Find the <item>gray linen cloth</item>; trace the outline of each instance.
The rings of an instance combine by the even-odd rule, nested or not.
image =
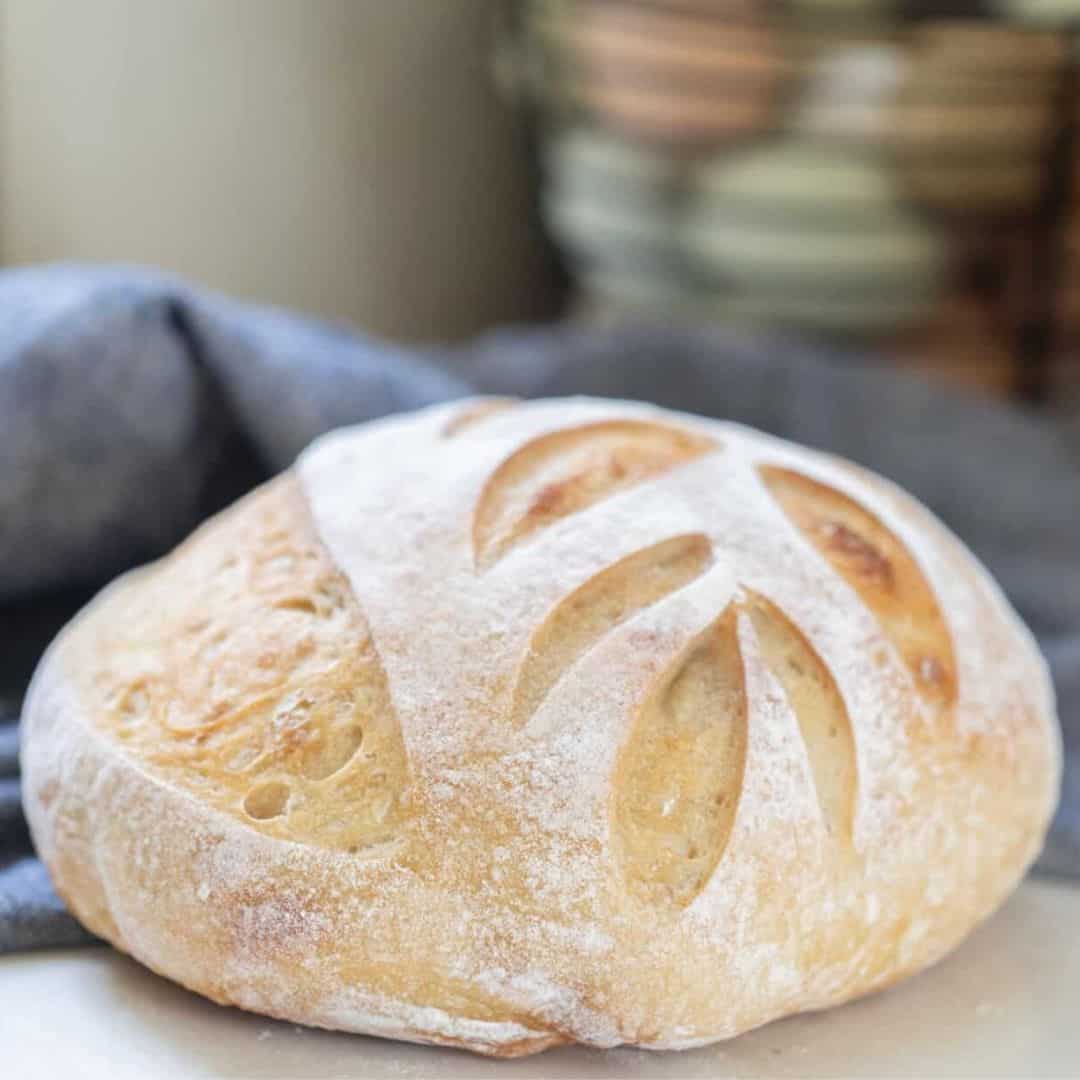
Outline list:
[[[1062,422],[941,390],[919,381],[778,341],[743,339],[719,328],[511,328],[455,349],[404,349],[278,311],[233,302],[148,271],[61,266],[0,273],[0,754],[0,951],[79,941],[85,937],[57,899],[31,850],[18,800],[16,706],[34,662],[49,638],[97,586],[122,569],[166,551],[200,519],[287,464],[314,435],[337,426],[478,391],[535,396],[580,393],[650,399],[664,405],[736,420],[850,457],[893,478],[925,500],[988,564],[1039,638],[1054,670],[1069,760],[1062,805],[1040,867],[1047,872],[1080,877],[1080,435]]]

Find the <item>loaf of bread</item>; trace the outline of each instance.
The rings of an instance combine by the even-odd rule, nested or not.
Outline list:
[[[684,1049],[725,1038],[789,1013],[822,1008],[886,986],[938,960],[1002,902],[1038,852],[1057,794],[1061,756],[1050,682],[1034,642],[983,568],[926,509],[889,483],[843,461],[740,427],[636,404],[579,399],[526,403],[481,398],[339,431],[318,440],[293,468],[206,524],[170,556],[111,585],[65,630],[39,666],[24,714],[25,799],[34,839],[59,891],[83,924],[153,969],[214,1000],[302,1023],[517,1056],[568,1042]]]

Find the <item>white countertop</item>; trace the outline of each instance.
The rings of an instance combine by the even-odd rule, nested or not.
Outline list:
[[[214,1005],[154,975],[127,958],[103,947],[23,954],[0,958],[0,1074],[11,1079],[145,1077],[378,1078],[597,1078],[860,1077],[1080,1077],[1080,888],[1044,881],[1028,881],[1002,911],[938,967],[892,990],[835,1010],[780,1021],[728,1043],[683,1053],[567,1048],[512,1062],[489,1061],[459,1052],[306,1029]]]

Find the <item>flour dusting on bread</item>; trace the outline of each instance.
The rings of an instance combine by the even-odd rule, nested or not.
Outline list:
[[[887,482],[839,460],[733,425],[624,402],[479,400],[342,430],[317,441],[291,470],[208,523],[168,558],[106,590],[57,641],[37,674],[26,711],[25,786],[32,832],[61,892],[84,923],[155,969],[215,999],[302,1022],[513,1056],[568,1042],[677,1048],[731,1036],[781,1015],[845,1001],[933,963],[1001,902],[1037,853],[1055,798],[1061,759],[1048,677],[1031,639],[984,570],[929,512]]]

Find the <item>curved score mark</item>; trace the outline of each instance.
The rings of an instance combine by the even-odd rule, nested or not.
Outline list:
[[[833,837],[847,842],[852,836],[857,780],[854,738],[848,712],[831,672],[794,623],[775,604],[748,590],[740,608],[749,616],[765,663],[782,685],[787,699],[797,718],[811,768],[817,797],[827,831]]]
[[[441,431],[442,438],[452,438],[478,423],[497,413],[505,410],[518,403],[518,399],[509,397],[487,397],[468,403],[446,422]]]
[[[525,723],[566,670],[598,640],[635,614],[697,579],[712,563],[711,545],[704,534],[689,534],[672,538],[633,553],[599,573],[562,600],[534,633],[515,685],[511,715],[513,726],[520,727]]]
[[[520,449],[498,467],[487,483],[476,508],[473,525],[474,558],[480,568],[488,568],[514,546],[536,532],[623,489],[639,484],[717,448],[715,441],[695,433],[647,421],[619,420],[598,422],[541,436]]]
[[[957,679],[951,637],[932,589],[906,547],[881,521],[847,495],[796,472],[774,466],[760,466],[758,474],[793,524],[857,593],[877,619],[903,659],[924,699],[943,707],[956,701]]]
[[[747,707],[744,674],[737,636],[735,607],[731,607],[687,649],[678,665],[643,706],[618,763],[615,788],[614,823],[620,861],[629,888],[648,901],[685,907],[698,895],[713,872],[727,845],[743,783],[747,738]]]

